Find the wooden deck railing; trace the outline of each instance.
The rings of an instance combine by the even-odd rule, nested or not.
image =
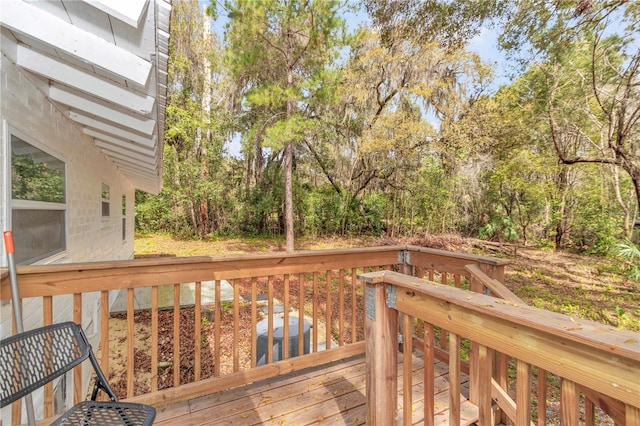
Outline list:
[[[311,366],[364,352],[364,286],[356,277],[357,273],[389,269],[430,277],[455,286],[469,287],[473,280],[464,266],[473,263],[493,280],[502,281],[508,261],[409,246],[383,247],[276,254],[212,257],[163,258],[108,262],[19,267],[17,271],[21,298],[42,310],[42,325],[71,319],[82,324],[86,298],[100,299],[100,339],[99,344],[101,365],[123,398],[161,406]],[[282,338],[273,335],[275,315],[281,315],[284,325],[302,312],[312,326],[310,331],[309,354],[289,358],[289,328],[284,326]],[[267,351],[265,365],[257,365],[257,323],[267,321],[267,347],[271,348],[275,338],[281,339],[284,360],[273,362],[271,350]],[[119,292],[126,292],[126,310],[115,316],[126,324],[126,334],[117,343],[110,327],[114,316],[110,309]],[[80,370],[73,377],[73,402],[82,400],[87,386]],[[123,348],[125,373],[116,373],[114,354],[109,349],[110,344]],[[44,416],[53,416],[53,389],[49,385],[44,392]],[[10,300],[8,277],[4,272],[0,286],[0,299]],[[72,304],[72,318],[57,318],[58,305]],[[186,308],[180,291],[191,282],[193,299]],[[304,321],[298,321],[298,353],[303,354]],[[163,308],[160,298],[168,287],[173,299],[170,306]],[[222,282],[233,288],[229,301],[222,301]],[[204,289],[213,286],[214,301],[207,306]],[[20,407],[15,404],[12,424],[18,423]],[[146,336],[147,340],[142,348],[134,342]],[[148,299],[148,306],[140,306],[140,298]]]
[[[617,424],[640,425],[640,345],[637,334],[581,319],[577,321],[567,316],[526,306],[518,301],[502,299],[449,287],[394,272],[380,271],[361,275],[366,284],[367,305],[366,320],[367,370],[367,423],[372,424],[394,424],[398,405],[388,395],[395,394],[398,386],[394,375],[397,367],[397,332],[399,324],[404,333],[404,366],[411,366],[413,348],[424,351],[424,425],[434,423],[434,373],[427,365],[432,365],[437,354],[435,328],[448,331],[450,424],[460,424],[460,375],[463,368],[459,357],[461,339],[470,340],[469,383],[469,400],[478,407],[478,425],[493,425],[507,419],[495,419],[495,404],[511,422],[520,425],[530,424],[532,420],[545,425],[545,380],[538,380],[538,416],[532,416],[532,378],[542,379],[548,372],[556,375],[561,379],[560,412],[561,424],[574,425],[579,424],[580,392],[586,396],[583,409],[586,425],[595,424],[592,400],[609,406]],[[515,360],[515,395],[496,379],[495,361],[508,358]],[[403,424],[413,424],[411,367],[403,376]],[[476,273],[476,283],[491,286],[493,291],[502,291],[501,284]],[[421,337],[417,337],[417,320],[424,323]]]

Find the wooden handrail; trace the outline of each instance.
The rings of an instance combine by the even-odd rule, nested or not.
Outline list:
[[[495,295],[500,298],[506,300],[524,305],[527,303],[525,302],[513,293],[503,284],[499,281],[490,277],[480,269],[480,267],[476,264],[465,265],[465,269],[471,274],[472,278],[478,279],[479,281]]]
[[[369,288],[394,287],[394,298],[389,308],[425,321],[467,338],[478,344],[556,374],[563,378],[563,390],[567,390],[566,400],[571,401],[570,392],[578,385],[611,397],[626,404],[627,420],[637,418],[640,412],[640,344],[636,333],[625,330],[613,330],[607,326],[587,320],[576,321],[567,316],[476,293],[472,293],[388,271],[382,271],[360,275]],[[481,419],[490,408],[480,406]],[[374,408],[378,402],[369,399],[368,404]],[[565,415],[570,416],[573,410],[564,410]],[[382,318],[376,309],[375,319]]]
[[[238,255],[213,257],[156,258],[103,262],[74,263],[36,266],[18,266],[17,272],[20,283],[22,298],[83,293],[106,290],[114,290],[210,280],[246,278],[271,275],[304,273],[316,270],[327,270],[356,267],[369,267],[396,264],[398,251],[405,250],[405,245],[356,249],[308,251],[285,254]],[[0,270],[0,300],[10,300],[9,276]]]

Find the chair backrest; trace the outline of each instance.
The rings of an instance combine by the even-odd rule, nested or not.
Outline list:
[[[80,326],[73,322],[67,322],[47,326],[17,334],[2,340],[0,344],[0,407],[6,406],[30,393],[56,378],[62,375],[88,358],[90,353],[90,347]]]

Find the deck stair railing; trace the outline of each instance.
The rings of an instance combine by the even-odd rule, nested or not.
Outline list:
[[[413,424],[422,417],[425,425],[434,424],[434,373],[432,368],[424,368],[424,409],[418,413],[413,410],[411,362],[414,349],[424,351],[424,366],[433,365],[438,353],[439,338],[447,330],[449,373],[449,424],[477,423],[483,425],[512,422],[518,425],[545,424],[546,405],[537,405],[537,415],[532,416],[532,384],[534,377],[546,377],[547,372],[560,377],[559,413],[561,424],[579,424],[580,392],[587,396],[583,409],[586,425],[595,424],[593,400],[608,406],[617,424],[640,424],[640,345],[636,334],[625,330],[614,330],[605,325],[534,308],[515,300],[500,299],[477,292],[471,292],[390,271],[380,271],[360,275],[366,283],[366,319],[367,371],[376,373],[367,376],[367,424],[391,424],[395,422],[397,403],[387,395],[397,394],[398,385],[393,373],[397,367],[397,329],[402,329],[404,358],[402,424]],[[515,360],[515,398],[511,397],[503,378],[501,365],[507,358]],[[461,401],[461,374],[465,369],[469,377],[469,400],[478,410],[463,410],[468,405]],[[479,274],[473,274],[477,286],[482,282],[496,291],[502,291],[499,284]],[[469,343],[469,361],[466,365],[460,361],[461,343],[464,339]],[[541,379],[538,383],[538,401],[545,401],[546,384]],[[421,328],[421,338],[414,337]]]

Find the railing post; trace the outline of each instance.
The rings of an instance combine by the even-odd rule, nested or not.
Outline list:
[[[480,405],[480,379],[479,347],[478,343],[471,341],[470,344],[470,352],[469,361],[470,365],[469,374],[470,378],[469,385],[469,398],[470,402],[478,406]],[[477,278],[472,274],[470,277],[470,291],[478,293],[482,292],[481,284]]]
[[[397,334],[398,330],[397,319],[397,310],[387,307],[384,279],[384,272],[375,272],[359,277],[366,282],[365,293],[365,330],[366,352],[366,366],[367,414],[366,423],[370,425],[390,425],[396,423],[397,407]]]
[[[508,388],[508,361],[505,355],[496,351],[494,355],[495,358],[493,364],[494,369],[493,376],[500,387],[506,391]],[[482,271],[490,277],[504,284],[505,270],[505,265],[496,265],[480,264],[479,266]],[[503,410],[500,410],[496,415],[501,422],[507,424],[508,417]]]
[[[476,363],[477,369],[475,378],[476,382],[475,386],[477,393],[477,402],[473,402],[479,407],[479,419],[478,424],[482,426],[490,426],[495,424],[494,414],[492,407],[492,377],[494,354],[492,349],[484,345],[476,344]]]

